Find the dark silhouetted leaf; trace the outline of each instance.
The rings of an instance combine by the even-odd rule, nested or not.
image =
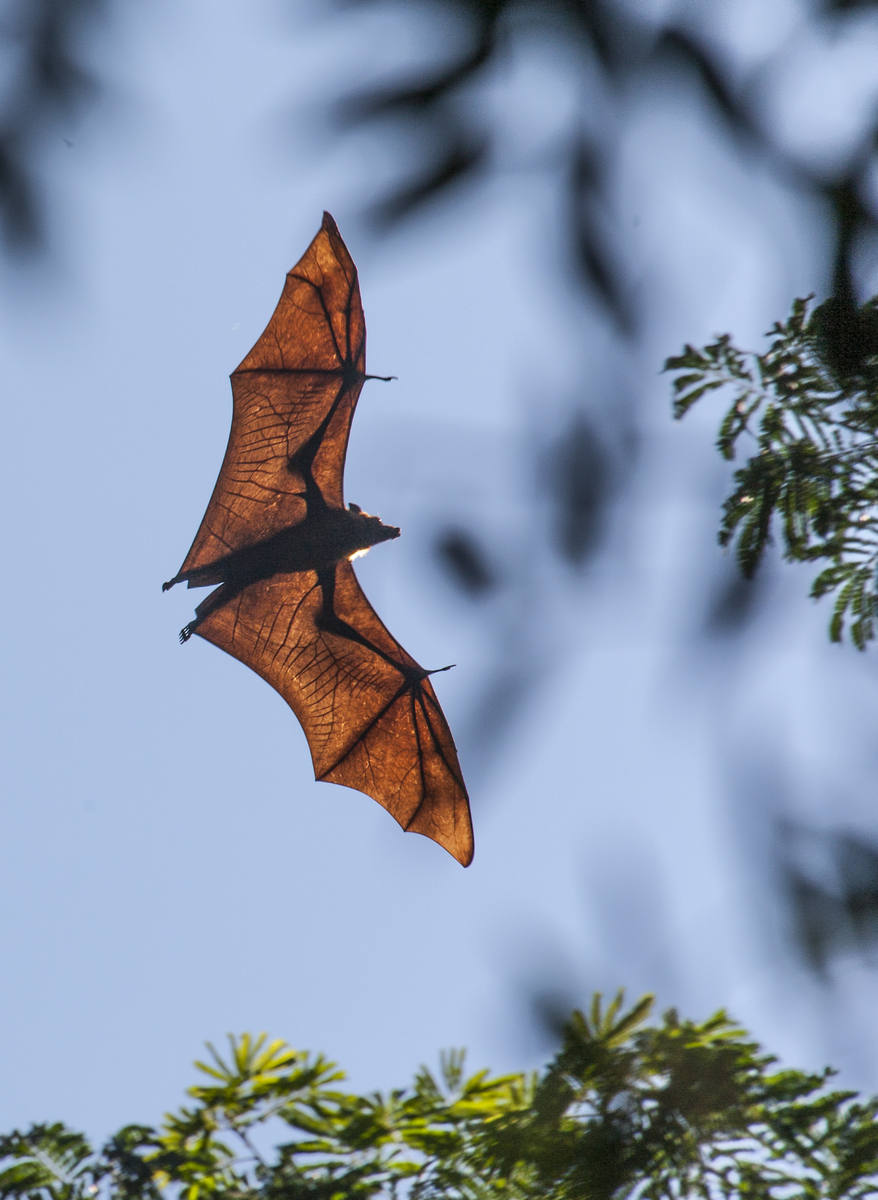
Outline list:
[[[494,589],[497,584],[497,576],[474,537],[465,530],[452,528],[444,532],[437,541],[437,553],[443,565],[461,589],[473,596],[479,596]]]

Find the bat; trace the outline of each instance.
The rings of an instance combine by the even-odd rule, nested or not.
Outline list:
[[[365,374],[365,325],[356,268],[332,217],[326,212],[320,229],[298,263],[288,272],[280,300],[264,332],[231,376],[233,415],[228,444],[214,491],[194,540],[177,574],[162,585],[214,586],[180,634],[183,643],[195,633],[246,664],[279,692],[297,716],[308,741],[316,779],[341,784],[372,796],[405,829],[433,839],[466,867],[473,858],[473,837],[468,798],[453,740],[429,676],[388,632],[360,588],[349,560],[375,544],[398,537],[401,531],[343,501],[343,472],[352,418],[364,380],[377,377]]]

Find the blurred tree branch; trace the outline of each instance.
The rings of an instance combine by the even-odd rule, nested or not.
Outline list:
[[[572,130],[560,158],[559,185],[567,191],[567,241],[581,281],[596,296],[622,329],[631,330],[635,319],[616,260],[613,238],[622,232],[612,227],[611,170],[626,119],[629,94],[647,72],[670,74],[707,98],[721,124],[756,158],[772,163],[778,175],[824,200],[833,243],[833,289],[839,312],[829,351],[842,363],[856,358],[856,343],[849,337],[856,305],[855,257],[863,235],[875,224],[866,188],[878,138],[878,110],[873,114],[857,148],[835,175],[789,151],[764,119],[759,83],[783,62],[783,47],[749,74],[738,69],[734,56],[713,29],[684,23],[676,11],[663,25],[638,14],[636,7],[619,2],[584,0],[396,0],[401,21],[413,11],[432,20],[438,32],[453,25],[459,38],[453,59],[392,84],[384,82],[351,93],[336,107],[336,118],[344,129],[385,120],[414,129],[426,157],[414,175],[405,176],[369,213],[377,227],[389,225],[450,194],[452,187],[473,184],[496,168],[492,154],[502,131],[473,99],[495,71],[544,40],[578,54],[583,93],[600,99],[602,118]],[[801,18],[829,43],[841,33],[856,11],[875,6],[842,0],[822,0]],[[337,7],[367,9],[386,0],[337,0]],[[559,164],[559,155],[549,147],[536,165]],[[447,52],[443,38],[437,35],[437,58]]]
[[[45,239],[44,215],[35,166],[36,153],[52,118],[69,117],[97,94],[97,85],[91,74],[78,64],[75,53],[83,25],[106,10],[106,0],[29,0],[8,7],[0,20],[0,33],[5,49],[6,73],[0,105],[0,223],[7,250],[28,253],[41,249]]]

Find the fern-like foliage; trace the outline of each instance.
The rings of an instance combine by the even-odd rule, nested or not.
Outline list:
[[[100,1179],[105,1170],[83,1135],[69,1130],[59,1123],[34,1125],[25,1135],[16,1131],[0,1138],[0,1197],[21,1197],[27,1200],[85,1200],[98,1192]]]
[[[783,1069],[721,1011],[702,1022],[682,1021],[673,1010],[651,1023],[652,996],[626,1009],[621,992],[608,1003],[597,994],[587,1010],[571,1013],[555,1058],[541,1072],[493,1077],[483,1070],[468,1076],[461,1050],[442,1055],[438,1073],[421,1067],[410,1086],[362,1095],[343,1090],[344,1076],[331,1062],[261,1036],[232,1038],[223,1055],[211,1047],[185,1107],[167,1116],[159,1130],[128,1124],[96,1152],[83,1136],[58,1125],[41,1125],[0,1138],[0,1200],[624,1200],[727,1200],[807,1197],[811,1200],[872,1200],[878,1193],[878,1101],[828,1087],[831,1073]]]
[[[813,309],[810,297],[796,300],[789,318],[768,331],[769,347],[762,355],[737,349],[726,334],[699,350],[687,345],[681,355],[668,358],[664,369],[673,373],[674,417],[681,418],[705,394],[722,388],[732,399],[718,432],[717,447],[725,459],[734,459],[742,442],[749,459],[734,472],[734,489],[725,502],[718,537],[724,547],[733,542],[743,574],[752,577],[776,531],[780,531],[785,559],[823,564],[810,589],[814,598],[836,593],[829,633],[833,641],[841,641],[846,627],[852,642],[862,650],[874,636],[878,596],[878,296],[854,312],[849,337],[861,350],[852,362],[840,363],[836,354],[838,309],[833,300]]]

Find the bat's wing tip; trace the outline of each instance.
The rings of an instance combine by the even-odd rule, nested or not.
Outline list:
[[[474,859],[474,842],[471,826],[460,833],[455,833],[450,836],[433,831],[421,830],[411,826],[408,831],[422,833],[444,849],[464,868],[468,867]]]
[[[426,837],[444,850],[464,868],[468,867],[472,863],[474,855],[474,843],[471,828],[462,835],[454,835],[450,836],[409,825],[411,826],[403,826],[404,831],[418,833]]]
[[[474,855],[474,848],[471,843],[469,847],[466,851],[451,852],[453,856],[460,864],[464,869],[471,865]]]

